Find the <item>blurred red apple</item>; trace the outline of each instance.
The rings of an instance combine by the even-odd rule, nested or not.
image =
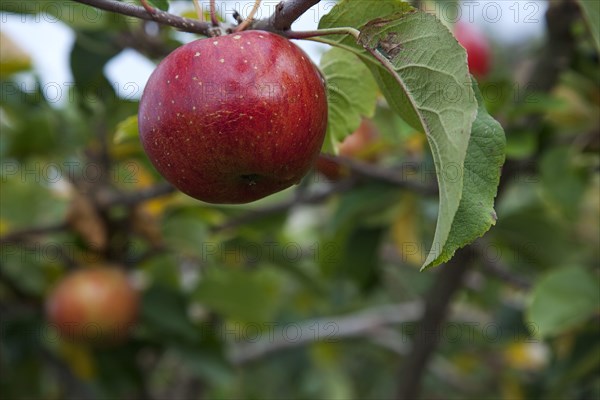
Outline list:
[[[49,322],[57,328],[62,338],[72,341],[94,343],[107,343],[119,341],[127,337],[136,319],[139,306],[138,293],[130,284],[124,272],[119,268],[111,266],[96,266],[75,271],[61,280],[51,293],[46,302],[46,309]]]
[[[223,36],[193,41],[175,50],[161,62],[149,79],[140,103],[138,116],[141,141],[150,160],[161,174],[181,191],[197,199],[212,203],[244,203],[253,201],[297,184],[313,165],[323,143],[327,122],[327,104],[325,83],[317,68],[303,51],[289,40],[278,35],[262,31],[246,31]]]
[[[373,150],[372,146],[377,140],[379,136],[376,125],[369,119],[363,118],[361,124],[358,129],[345,138],[340,145],[339,152],[339,156],[358,159],[363,161],[372,162],[377,161],[377,155]],[[348,169],[333,160],[320,155],[315,164],[317,171],[329,179],[335,181],[349,175]]]
[[[479,78],[485,78],[491,69],[491,60],[492,54],[490,45],[488,40],[484,33],[473,24],[470,24],[463,21],[458,21],[455,25],[454,30],[454,34],[459,43],[466,49],[468,57],[468,64],[470,72],[475,76]]]

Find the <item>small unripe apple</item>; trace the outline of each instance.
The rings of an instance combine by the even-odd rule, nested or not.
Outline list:
[[[377,160],[377,154],[373,152],[373,145],[378,139],[379,136],[376,125],[369,119],[364,118],[358,128],[341,142],[339,149],[339,155],[343,157],[353,158],[368,162],[373,162]],[[320,156],[317,160],[315,165],[317,170],[330,180],[337,180],[349,175],[349,171],[345,167],[330,159]]]
[[[56,327],[61,337],[67,340],[72,341],[91,343],[113,343],[123,339],[128,336],[129,332],[136,320],[139,306],[139,298],[138,293],[129,282],[126,275],[121,269],[111,266],[96,266],[78,270],[68,275],[60,281],[50,294],[46,302],[46,311],[49,322]]]
[[[490,45],[488,40],[484,33],[474,25],[459,20],[454,27],[454,34],[459,43],[464,47],[467,53],[469,70],[473,75],[479,78],[485,78],[491,69],[491,60],[492,54]]]
[[[161,174],[181,191],[197,199],[212,203],[244,203],[253,201],[297,184],[311,167],[319,152],[325,136],[327,120],[327,104],[325,83],[319,71],[302,50],[290,41],[278,35],[262,31],[244,31],[229,35],[193,41],[177,49],[163,60],[150,77],[140,102],[138,117],[141,141],[150,160]]]

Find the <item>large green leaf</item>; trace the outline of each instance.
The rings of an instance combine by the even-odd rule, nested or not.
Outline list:
[[[578,325],[600,311],[600,285],[597,276],[590,273],[585,269],[577,267],[570,267],[554,270],[538,281],[531,294],[530,303],[527,313],[528,320],[534,324],[535,328],[540,336],[549,336],[564,332]]]
[[[410,125],[426,133],[435,163],[440,194],[438,220],[432,247],[423,267],[434,266],[449,258],[460,245],[467,243],[482,234],[482,227],[469,221],[461,221],[463,231],[460,239],[447,243],[462,198],[465,173],[464,166],[473,122],[477,114],[477,102],[474,95],[468,70],[466,53],[445,26],[433,16],[423,13],[400,1],[382,0],[377,8],[367,1],[342,1],[320,20],[319,28],[352,27],[360,29],[359,43],[348,37],[337,36],[330,42],[358,55],[368,66],[391,107]],[[476,166],[477,170],[487,171],[490,166],[497,168],[499,164],[480,159],[484,164]],[[492,180],[489,185],[494,194],[497,184]]]
[[[441,254],[426,267],[444,262],[450,259],[456,250],[468,244],[478,237],[482,236],[496,221],[496,214],[494,210],[494,202],[500,177],[500,171],[505,159],[505,150],[506,142],[504,132],[500,124],[487,113],[483,99],[475,82],[474,88],[479,107],[477,117],[473,124],[471,136],[464,165],[464,177],[463,192],[458,209],[453,221],[448,239],[443,248]]]
[[[321,70],[327,81],[328,103],[328,122],[327,133],[324,145],[324,151],[330,151],[336,147],[333,146],[358,128],[361,122],[361,117],[372,117],[374,114],[378,90],[377,85],[365,65],[358,61],[355,55],[337,48],[333,48],[322,56],[320,64]]]

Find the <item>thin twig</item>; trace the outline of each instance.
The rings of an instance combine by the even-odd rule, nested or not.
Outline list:
[[[496,258],[491,258],[487,251],[488,247],[483,239],[479,239],[470,246],[476,251],[479,260],[481,260],[482,264],[486,271],[491,273],[498,278],[507,283],[520,289],[527,290],[531,289],[532,283],[526,278],[510,271],[510,268],[501,261]]]
[[[318,37],[333,35],[349,35],[353,37],[358,41],[360,33],[358,30],[350,27],[342,27],[338,28],[334,28],[306,31],[286,31],[285,36],[291,39],[308,39]]]
[[[199,3],[199,0],[193,0],[193,5],[199,21],[204,21],[204,15],[201,7]]]
[[[210,0],[209,3],[210,11],[210,15],[211,23],[213,27],[217,27],[219,24],[216,13],[216,0]]]
[[[249,25],[252,21],[254,16],[258,10],[260,6],[261,2],[261,0],[255,0],[254,6],[253,7],[250,13],[243,22],[234,29],[234,32],[239,32],[245,30]]]
[[[147,3],[147,0],[140,0],[140,2],[144,8],[147,12],[153,15],[156,14],[156,9],[151,6]]]

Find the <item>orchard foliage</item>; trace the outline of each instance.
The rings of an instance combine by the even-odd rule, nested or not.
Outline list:
[[[8,398],[415,398],[420,388],[423,398],[590,398],[600,393],[599,305],[600,127],[599,8],[596,1],[553,0],[534,17],[547,24],[545,40],[512,50],[488,36],[493,56],[485,74],[470,75],[465,41],[458,41],[448,10],[462,9],[456,1],[344,0],[321,5],[313,23],[318,31],[302,32],[288,26],[317,0],[288,0],[248,24],[248,29],[270,30],[289,39],[307,39],[327,44],[317,65],[326,83],[328,119],[322,157],[343,172],[329,180],[315,167],[295,186],[249,204],[231,206],[202,203],[174,189],[154,168],[140,142],[137,119],[141,89],[133,82],[110,82],[105,69],[123,50],[134,50],[156,64],[185,43],[238,26],[217,2],[216,15],[201,1],[201,23],[191,2],[150,1],[141,6],[120,1],[79,1],[1,2],[0,9],[9,23],[37,24],[41,17],[67,28],[75,37],[68,57],[72,82],[43,82],[39,62],[8,29],[0,35],[0,148],[2,189],[0,195],[0,392]],[[116,265],[127,276],[125,298],[116,293],[108,307],[95,307],[106,295],[90,280],[69,291],[64,286],[99,265]],[[374,132],[362,152],[343,150],[344,142],[366,122]],[[114,324],[128,327],[113,344],[80,337],[98,330],[115,338]],[[58,318],[53,312],[57,288],[73,311]],[[69,294],[95,294],[85,300],[87,314],[76,307]],[[108,4],[117,12],[102,11],[81,3]],[[63,331],[78,326],[76,339]]]

